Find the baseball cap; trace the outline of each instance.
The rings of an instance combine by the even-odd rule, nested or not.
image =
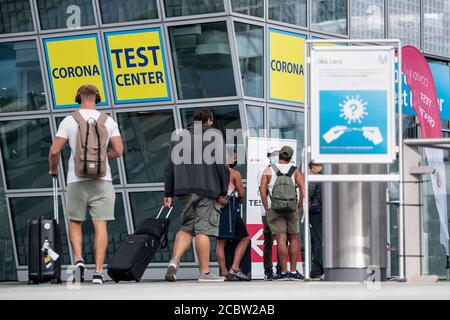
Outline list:
[[[287,146],[283,146],[280,151],[280,153],[288,157],[288,158],[292,158],[294,151],[291,147]]]
[[[269,158],[272,154],[276,153],[279,153],[280,151],[279,147],[277,146],[269,146],[267,150],[267,155]]]

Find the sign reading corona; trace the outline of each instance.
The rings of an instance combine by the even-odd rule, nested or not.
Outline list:
[[[390,47],[381,47],[370,46],[352,47],[337,46],[333,47],[312,47],[311,55],[311,158],[318,163],[391,163],[395,157],[395,102],[394,49]]]
[[[170,100],[170,91],[168,83],[165,58],[160,28],[153,28],[151,29],[145,29],[126,31],[109,32],[105,33],[105,39],[110,69],[111,79],[113,84],[114,98],[116,103],[132,103]]]
[[[269,59],[268,63],[269,73],[269,99],[298,103],[304,103],[304,49],[306,36],[289,32],[269,28]]]
[[[78,107],[74,100],[77,91],[80,86],[86,83],[91,83],[97,87],[102,98],[102,102],[97,105],[101,106],[109,104],[107,99],[102,61],[100,55],[98,38],[96,34],[43,39],[47,66],[54,106],[55,109],[62,108]]]

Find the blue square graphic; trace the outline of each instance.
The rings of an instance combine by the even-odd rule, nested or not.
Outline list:
[[[320,154],[357,154],[382,155],[388,153],[387,128],[388,123],[387,106],[387,91],[356,90],[348,91],[321,90],[319,94],[320,100],[320,118],[319,122],[320,142]]]

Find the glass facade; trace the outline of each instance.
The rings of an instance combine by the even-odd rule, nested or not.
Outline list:
[[[227,129],[252,129],[251,135],[297,139],[297,162],[303,147],[303,105],[281,100],[269,100],[265,93],[268,86],[268,28],[300,34],[308,38],[400,38],[403,44],[414,44],[429,56],[446,64],[450,62],[449,2],[445,0],[286,0],[128,0],[38,0],[30,7],[30,0],[3,0],[0,9],[0,220],[0,281],[22,279],[26,260],[26,220],[33,215],[52,214],[51,180],[48,176],[48,152],[61,119],[73,110],[67,108],[55,109],[50,98],[52,93],[47,73],[43,40],[50,37],[64,37],[76,34],[99,34],[100,61],[108,72],[107,50],[102,33],[148,28],[160,31],[167,68],[167,80],[170,90],[169,99],[142,102],[128,101],[118,104],[112,99],[111,104],[101,108],[118,121],[125,147],[124,158],[110,163],[116,192],[116,221],[110,224],[108,259],[128,232],[148,217],[156,215],[162,203],[164,184],[164,167],[172,131],[189,125],[197,107],[208,107],[214,112],[214,126],[225,133]],[[427,272],[442,274],[442,249],[436,234],[439,227],[430,185],[423,188],[427,211],[423,218],[424,265],[428,266]],[[165,264],[169,260],[174,238],[180,224],[179,204],[176,200],[169,235],[169,248],[158,251],[153,262]],[[396,208],[390,208],[391,275],[398,272]],[[60,219],[65,228],[63,216],[67,189],[65,178],[70,150],[67,145],[63,150],[61,169]],[[89,220],[84,226],[86,261],[93,264],[92,226]],[[69,242],[65,230],[62,237],[64,264],[70,264]],[[142,62],[136,53],[124,53],[127,63]],[[184,259],[195,267],[195,255],[191,247]],[[114,78],[105,76],[105,89],[112,91]],[[241,146],[239,137],[228,143],[234,148]],[[246,165],[240,165],[236,167],[246,179]],[[407,136],[414,135],[407,127]],[[270,129],[267,134],[259,129]]]
[[[312,0],[311,17],[311,27],[314,29],[319,30],[324,32],[328,32],[340,34],[347,34],[347,0]]]
[[[17,112],[41,110],[47,109],[45,94],[41,70],[39,63],[38,48],[35,41],[6,42],[0,43],[0,113],[11,112]]]

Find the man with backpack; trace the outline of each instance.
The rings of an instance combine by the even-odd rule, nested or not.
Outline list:
[[[122,156],[123,152],[123,145],[117,123],[105,113],[94,110],[101,99],[98,89],[94,85],[85,84],[78,89],[75,99],[76,103],[80,104],[80,109],[65,117],[61,123],[51,148],[49,158],[50,168],[49,175],[57,178],[61,151],[66,143],[69,142],[71,153],[68,165],[67,180],[67,192],[66,215],[69,220],[69,236],[75,261],[75,274],[83,283],[85,266],[82,254],[82,222],[86,220],[86,211],[89,210],[95,230],[95,272],[91,283],[100,284],[104,283],[103,272],[103,266],[108,243],[107,221],[114,220],[114,214],[115,192],[113,187],[110,167],[108,162]],[[107,152],[109,142],[111,146],[111,151]]]
[[[193,124],[184,130],[175,133],[172,138],[165,170],[165,189],[164,206],[168,208],[173,206],[173,197],[177,195],[181,203],[181,227],[176,236],[173,252],[164,279],[169,282],[175,282],[180,261],[185,252],[189,249],[194,238],[200,273],[198,282],[223,282],[224,278],[212,273],[209,268],[210,250],[210,237],[217,237],[219,229],[219,216],[221,208],[225,206],[229,183],[229,170],[224,157],[220,159],[209,159],[205,158],[210,143],[202,138],[208,136],[215,136],[214,144],[219,148],[224,149],[222,133],[212,127],[213,123],[213,114],[208,108],[197,108],[193,118]],[[179,148],[185,143],[186,149]],[[182,154],[182,159],[177,159]],[[199,141],[198,146],[195,141]]]
[[[322,256],[322,184],[318,182],[311,182],[309,190],[309,216],[311,235],[311,241],[312,263],[310,276],[311,280],[321,280],[321,276],[323,275]],[[322,170],[322,165],[310,162],[309,167],[311,174],[321,174]]]
[[[283,146],[280,151],[279,156],[279,161],[277,165],[272,165],[266,168],[261,179],[260,189],[261,197],[266,213],[266,217],[269,227],[277,242],[278,252],[278,257],[281,267],[281,274],[275,277],[276,280],[301,280],[305,277],[296,270],[299,247],[299,214],[302,204],[304,196],[304,184],[303,177],[299,170],[294,166],[290,164],[293,154],[293,149],[288,146]],[[290,259],[290,271],[287,270],[287,258],[288,254]],[[270,209],[268,203],[268,195],[270,198],[271,202]],[[298,196],[296,188],[298,187],[300,191]],[[288,241],[288,246],[285,241]]]

